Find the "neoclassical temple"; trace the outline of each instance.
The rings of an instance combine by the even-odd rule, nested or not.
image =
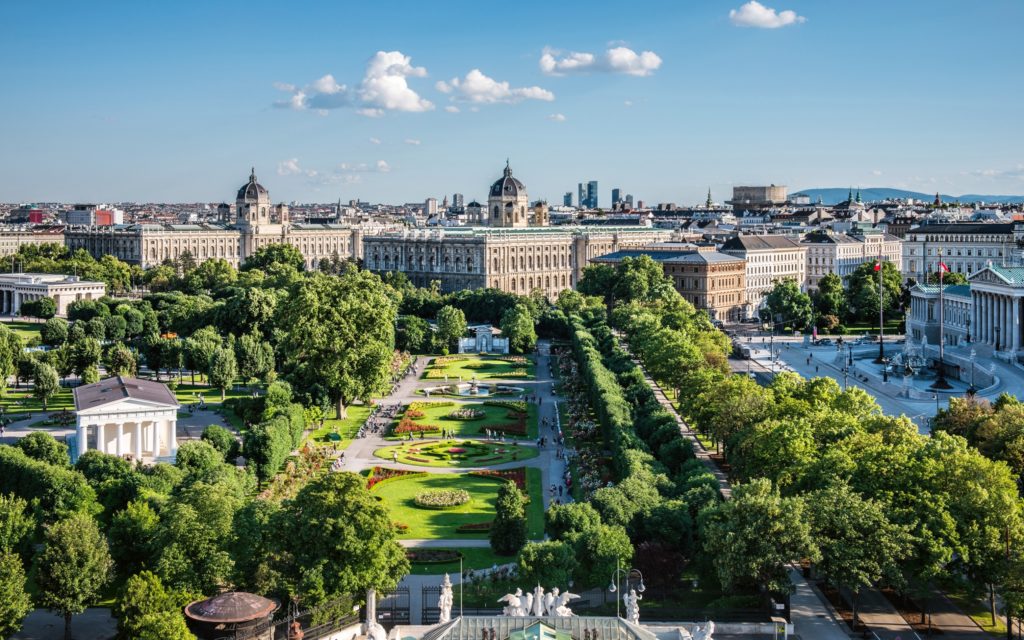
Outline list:
[[[117,376],[73,389],[77,421],[77,433],[74,456],[75,460],[91,448],[121,457],[129,456],[136,461],[154,461],[161,458],[174,459],[177,453],[176,422],[179,405],[174,395],[166,385],[154,381]]]
[[[975,341],[991,345],[999,352],[1009,352],[1015,359],[1024,345],[1024,335],[1022,335],[1022,302],[1024,302],[1024,267],[1018,266],[1009,267],[990,264],[968,278],[971,286],[973,336]]]
[[[322,260],[333,258],[361,258],[361,229],[336,224],[291,223],[288,206],[282,204],[272,205],[268,189],[259,183],[253,169],[248,181],[238,189],[234,210],[226,206],[220,209],[223,217],[215,224],[145,224],[68,227],[64,233],[65,244],[73,251],[81,248],[98,258],[106,254],[146,268],[158,265],[165,260],[175,260],[188,252],[198,263],[217,257],[237,267],[250,255],[269,244],[280,243],[292,245],[304,256],[307,268],[315,269]]]
[[[80,280],[77,276],[54,274],[26,273],[0,274],[0,315],[18,315],[23,303],[49,297],[56,303],[56,316],[66,316],[68,304],[77,300],[92,300],[102,298],[106,292],[106,284],[102,282]]]
[[[506,165],[502,176],[490,186],[487,207],[475,207],[471,219],[473,226],[444,228],[435,230],[413,229],[363,237],[363,257],[366,268],[378,273],[403,272],[414,285],[426,287],[434,280],[440,281],[441,291],[450,292],[468,288],[490,287],[518,294],[528,294],[536,289],[553,298],[562,290],[574,288],[590,259],[616,251],[672,240],[674,233],[669,230],[641,227],[621,227],[549,226],[545,207],[535,208],[531,225],[528,195],[524,183],[513,177],[511,167]]]

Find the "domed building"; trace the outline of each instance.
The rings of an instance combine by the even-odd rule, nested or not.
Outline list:
[[[491,185],[488,198],[489,226],[494,227],[515,228],[528,226],[528,215],[529,201],[526,189],[522,182],[513,177],[508,160],[502,177]]]

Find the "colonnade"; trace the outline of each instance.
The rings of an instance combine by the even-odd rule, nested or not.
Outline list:
[[[971,334],[975,341],[991,345],[998,351],[1008,351],[1017,352],[1024,344],[1021,325],[1022,305],[1023,297],[974,290],[972,297],[972,307]]]
[[[176,419],[164,419],[162,420],[108,421],[90,424],[86,423],[77,426],[77,452],[79,457],[89,449],[89,431],[91,426],[95,434],[93,440],[95,444],[94,449],[121,457],[131,453],[137,462],[145,457],[155,459],[162,456],[174,457],[177,452]]]
[[[40,299],[47,296],[40,294],[24,293],[14,290],[2,290],[0,293],[0,314],[5,315],[17,315],[20,311],[22,304],[32,301]]]

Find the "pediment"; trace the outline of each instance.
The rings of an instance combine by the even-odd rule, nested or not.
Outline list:
[[[149,401],[133,398],[121,398],[108,403],[101,404],[77,411],[78,415],[86,416],[115,413],[132,413],[150,411],[158,411],[172,409],[176,411],[180,405],[174,404],[169,404]]]

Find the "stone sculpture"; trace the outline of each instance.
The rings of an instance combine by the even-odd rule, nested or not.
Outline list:
[[[448,574],[446,573],[442,582],[439,600],[440,615],[439,622],[444,623],[450,622],[451,618],[451,610],[453,603],[453,598],[452,585]]]

